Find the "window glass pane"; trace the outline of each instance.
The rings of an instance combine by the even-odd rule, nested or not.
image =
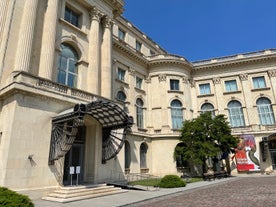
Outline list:
[[[65,71],[63,71],[59,70],[58,75],[58,83],[65,84],[66,84],[66,80],[65,82],[66,78],[66,74]]]
[[[200,91],[200,95],[210,94],[211,92],[210,88],[210,84],[208,83],[206,84],[201,84],[199,85]]]
[[[253,83],[254,89],[263,88],[267,87],[266,86],[264,77],[263,76],[261,77],[254,77],[253,79]]]
[[[121,101],[125,101],[126,100],[126,96],[124,92],[120,91],[117,93],[117,98]]]
[[[171,103],[171,111],[172,127],[174,129],[180,129],[182,127],[183,123],[183,119],[182,104],[181,102],[177,100],[173,100]]]
[[[138,77],[136,77],[136,87],[140,89],[142,88],[142,79]]]
[[[233,80],[229,81],[225,81],[225,87],[227,92],[236,91],[237,91],[237,85],[236,80]]]
[[[119,68],[118,69],[118,78],[119,80],[124,81],[125,79],[125,71]]]
[[[70,72],[71,72],[75,73],[76,71],[75,72],[76,68],[76,67],[75,63],[76,64],[75,60],[69,59],[69,66],[68,67],[70,68],[68,68]]]
[[[69,73],[68,76],[68,80],[67,85],[71,87],[75,87],[76,85],[76,76],[72,74]]]
[[[270,125],[275,124],[275,120],[274,115],[271,104],[270,100],[266,98],[259,98],[257,101],[258,115],[259,113],[260,124],[265,125]]]
[[[229,120],[230,120],[231,127],[240,127],[245,125],[244,117],[243,113],[242,106],[239,101],[232,101],[228,103]]]
[[[140,42],[136,41],[136,50],[141,51],[142,44]]]
[[[125,32],[120,29],[118,31],[118,35],[119,39],[124,40],[125,40]]]
[[[67,66],[67,59],[64,57],[60,56],[60,62],[59,69],[64,70],[66,70]]]
[[[179,90],[179,80],[170,80],[170,90]]]

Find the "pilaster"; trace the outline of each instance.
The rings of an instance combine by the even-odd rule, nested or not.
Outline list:
[[[46,12],[44,18],[44,23],[42,41],[40,60],[39,71],[39,76],[46,78],[51,80],[52,78],[53,68],[54,64],[55,48],[56,28],[58,9],[58,0],[48,0],[48,3]]]
[[[16,55],[15,65],[14,66],[14,70],[29,71],[30,69],[30,61],[32,53],[32,47],[36,17],[37,10],[38,0],[26,0],[25,2],[20,29]]]
[[[90,11],[91,23],[89,37],[89,44],[88,59],[89,63],[87,75],[87,91],[95,94],[99,94],[99,80],[98,82],[99,72],[100,52],[99,28],[101,14],[99,10],[95,7]]]
[[[108,98],[111,98],[112,85],[111,84],[111,67],[112,61],[111,57],[112,45],[111,29],[112,25],[112,21],[109,17],[105,16],[103,19],[103,40],[101,49],[102,55],[101,63],[102,67],[101,74],[101,96]]]

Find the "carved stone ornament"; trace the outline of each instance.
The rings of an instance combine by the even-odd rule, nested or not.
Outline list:
[[[147,76],[145,79],[146,84],[147,83],[151,83],[151,76]]]
[[[248,79],[248,74],[240,74],[239,77],[241,81],[249,80]]]
[[[160,82],[162,81],[166,81],[166,74],[159,74],[158,78]]]
[[[195,81],[193,79],[189,79],[189,80],[191,87],[195,87]]]
[[[107,28],[112,28],[110,27],[114,24],[113,23],[112,19],[107,16],[104,16],[102,20],[103,24],[104,27]]]
[[[130,75],[135,76],[136,71],[132,68],[129,68],[128,71]]]
[[[272,70],[268,71],[268,76],[271,77],[276,77],[276,70]]]
[[[189,79],[187,77],[183,77],[182,80],[183,83],[188,84],[189,83]]]
[[[219,78],[213,78],[213,83],[216,84],[220,84],[221,83],[221,79]]]
[[[102,15],[100,11],[95,7],[93,7],[90,11],[90,15],[91,21],[95,20],[99,22],[101,17],[102,17]]]

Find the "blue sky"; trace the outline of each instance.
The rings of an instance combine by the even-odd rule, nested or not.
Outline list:
[[[276,48],[276,0],[168,0],[125,0],[125,11],[123,15],[127,19],[161,46],[170,53],[183,56],[190,61],[200,60],[262,50],[272,48]]]

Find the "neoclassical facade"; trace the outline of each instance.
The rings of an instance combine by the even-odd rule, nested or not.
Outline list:
[[[5,0],[0,2],[0,163],[0,185],[16,189],[44,188],[70,184],[71,175],[74,181],[77,175],[80,183],[99,183],[120,180],[127,174],[145,173],[160,176],[167,174],[179,174],[180,165],[173,157],[174,148],[179,144],[179,131],[183,121],[197,117],[201,112],[210,111],[215,115],[224,113],[227,117],[233,134],[241,137],[243,150],[240,157],[230,157],[233,172],[254,171],[259,172],[276,170],[276,127],[275,123],[276,63],[276,50],[272,49],[193,62],[182,57],[169,53],[122,16],[124,4],[124,0]],[[246,155],[253,159],[247,161]]]

